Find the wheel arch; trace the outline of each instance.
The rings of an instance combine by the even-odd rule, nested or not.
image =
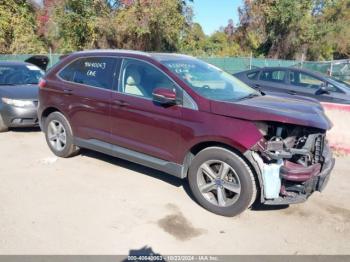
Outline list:
[[[61,112],[59,113],[63,114],[61,110],[60,110],[56,107],[49,107],[44,110],[43,111],[40,116],[40,126],[43,131],[44,125],[44,124],[47,118],[51,113],[56,112]]]

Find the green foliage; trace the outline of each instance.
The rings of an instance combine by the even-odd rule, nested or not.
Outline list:
[[[41,53],[45,52],[44,44],[36,34],[36,16],[33,7],[24,0],[6,0],[0,2],[0,54],[13,53],[21,54],[26,53]]]
[[[195,23],[187,27],[182,36],[180,43],[180,49],[183,53],[192,54],[198,56],[203,55],[205,54],[204,47],[206,43],[206,37],[204,33],[200,24],[196,23]]]
[[[244,5],[239,10],[240,20],[237,26],[230,20],[226,26],[221,28],[209,36],[205,35],[200,24],[192,22],[193,12],[189,3],[193,0],[50,0],[48,5],[43,8],[34,7],[25,0],[2,0],[0,4],[0,53],[38,53],[47,52],[50,47],[54,52],[63,53],[86,49],[99,48],[121,48],[151,51],[174,52],[181,52],[198,56],[247,56],[251,54],[257,57],[264,57],[288,59],[327,60],[335,58],[350,58],[350,0],[254,0],[244,1]]]
[[[183,1],[177,0],[155,0],[151,1],[145,0],[136,0],[135,3],[119,10],[114,21],[118,32],[118,47],[125,48],[152,51],[176,51],[179,45],[179,41],[181,34],[185,29],[187,25],[185,17],[183,14]]]
[[[261,55],[273,58],[294,59],[310,59],[314,60],[331,59],[334,57],[349,57],[350,51],[350,14],[350,0],[297,0],[293,1],[287,0],[254,0],[252,1],[246,1],[244,7],[240,9],[240,25],[237,30],[235,36],[236,41],[247,50],[250,50],[257,56]]]
[[[56,5],[52,11],[49,24],[50,28],[49,41],[54,48],[61,52],[69,52],[77,50],[96,48],[103,48],[108,47],[107,43],[109,38],[113,38],[115,32],[111,26],[110,28],[112,8],[107,1],[101,0],[64,0],[62,4]]]

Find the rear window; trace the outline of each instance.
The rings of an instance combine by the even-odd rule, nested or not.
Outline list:
[[[268,71],[263,71],[260,76],[260,80],[274,82],[283,82],[285,77],[286,72],[283,70],[266,70]]]
[[[67,66],[59,73],[59,77],[67,81],[82,84],[105,89],[113,89],[113,82],[114,76],[120,66],[120,62],[119,59],[110,57],[89,57],[85,58],[81,58],[76,60]]]

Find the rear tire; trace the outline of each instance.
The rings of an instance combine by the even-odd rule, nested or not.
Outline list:
[[[255,179],[252,171],[245,161],[237,154],[227,149],[219,147],[211,147],[203,150],[196,155],[191,164],[189,171],[188,178],[191,190],[195,198],[201,206],[216,214],[224,216],[236,216],[251,206],[256,198],[257,191]]]
[[[8,130],[8,126],[6,126],[2,118],[1,113],[0,116],[0,133],[3,132],[7,132]]]
[[[58,112],[54,112],[49,115],[45,121],[44,126],[44,130],[47,143],[52,152],[58,157],[67,158],[74,156],[78,154],[80,149],[73,143],[74,138],[71,127],[67,119],[62,113]]]

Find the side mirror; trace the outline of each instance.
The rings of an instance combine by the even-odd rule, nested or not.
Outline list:
[[[153,91],[152,96],[153,94],[153,101],[154,101],[163,105],[175,105],[176,103],[176,94],[173,90],[166,88],[155,88]]]
[[[325,83],[321,83],[320,87],[318,87],[320,88],[316,90],[315,95],[330,94],[330,92],[329,92]]]

